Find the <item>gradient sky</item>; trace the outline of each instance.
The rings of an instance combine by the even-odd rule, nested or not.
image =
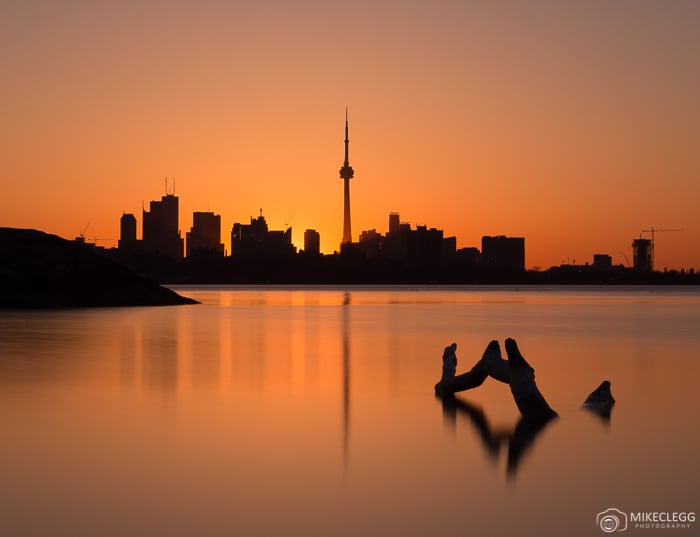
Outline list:
[[[656,268],[700,268],[700,104],[700,3],[696,1],[478,2],[454,1],[372,1],[134,2],[4,0],[0,9],[1,120],[0,125],[0,226],[33,227],[72,239],[88,225],[86,236],[114,245],[122,212],[136,213],[141,234],[141,204],[164,195],[164,177],[175,178],[183,237],[192,224],[192,212],[210,210],[222,215],[222,234],[227,250],[232,222],[246,222],[262,208],[272,230],[292,225],[294,244],[303,248],[303,229],[317,228],[325,253],[338,248],[342,232],[342,166],[345,106],[350,110],[350,161],[356,172],[351,187],[353,237],[365,229],[387,232],[389,211],[400,212],[403,221],[441,228],[461,246],[479,246],[483,235],[525,236],[527,267],[591,261],[594,253],[610,253],[615,264],[631,261],[631,241],[648,227],[683,229],[656,235]]]

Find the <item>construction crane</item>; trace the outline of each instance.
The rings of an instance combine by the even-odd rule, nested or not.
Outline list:
[[[88,246],[93,246],[99,241],[105,242],[114,241],[114,239],[110,238],[102,238],[94,237],[92,243],[88,242],[89,238],[85,236],[90,223],[88,222],[80,233],[75,239],[75,242]]]
[[[619,252],[624,258],[627,264],[626,266],[629,267],[631,266],[630,262],[628,258],[624,253],[623,251],[619,251]]]
[[[660,229],[654,228],[653,226],[648,229],[641,230],[640,235],[644,233],[651,233],[651,266],[653,269],[654,263],[654,248],[655,232],[670,232],[683,231],[682,229],[674,228]]]
[[[290,224],[294,217],[296,213],[296,211],[292,211],[292,213],[287,218],[284,223],[285,228],[285,232],[287,228],[288,229]]]
[[[85,234],[90,224],[90,222],[88,222],[80,233],[75,239],[76,242],[84,244],[85,242]]]

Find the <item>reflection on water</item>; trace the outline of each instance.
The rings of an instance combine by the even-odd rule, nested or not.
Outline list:
[[[343,297],[342,320],[342,338],[343,360],[343,454],[344,466],[347,468],[350,425],[350,349],[349,326],[349,316],[350,308],[348,307],[351,303],[351,292],[344,292]]]
[[[197,288],[181,290],[204,304],[184,307],[50,312],[1,312],[0,323],[0,523],[1,535],[434,535],[440,527],[478,534],[590,535],[596,533],[595,515],[611,506],[626,511],[696,511],[698,469],[694,462],[700,443],[696,425],[700,292],[686,288],[526,288],[349,288]],[[488,340],[516,337],[537,372],[537,384],[561,418],[539,428],[521,421],[507,386],[491,381],[451,399],[435,399],[433,386],[440,376],[442,348],[453,341],[460,345],[459,373],[476,361]],[[580,408],[582,401],[603,378],[610,378],[617,403],[610,423]]]
[[[543,420],[537,420],[520,417],[514,428],[494,430],[482,408],[458,397],[450,394],[439,397],[442,403],[443,415],[446,425],[454,430],[456,426],[457,415],[463,416],[472,424],[489,457],[498,459],[502,445],[507,444],[507,474],[512,477],[516,474],[521,458],[535,441],[537,437],[554,418]]]

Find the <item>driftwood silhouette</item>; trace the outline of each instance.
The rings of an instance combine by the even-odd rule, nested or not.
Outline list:
[[[611,393],[611,382],[606,380],[601,383],[599,387],[590,394],[583,403],[582,408],[593,412],[608,420],[610,419],[611,411],[615,401]]]
[[[456,351],[457,345],[454,343],[444,349],[442,377],[435,387],[435,392],[442,402],[443,415],[450,423],[454,423],[458,414],[467,416],[476,429],[489,455],[497,457],[503,440],[508,442],[508,457],[507,470],[509,475],[514,475],[522,456],[549,422],[558,416],[548,403],[536,385],[534,370],[521,354],[514,339],[506,339],[505,344],[508,360],[503,359],[498,341],[494,340],[489,343],[480,360],[466,373],[456,375],[457,362]],[[481,385],[489,377],[509,385],[515,402],[521,414],[520,419],[512,432],[502,431],[493,431],[482,409],[456,397],[454,393],[475,388]],[[605,420],[609,420],[612,407],[615,401],[610,390],[610,382],[606,380],[586,398],[582,407],[599,415]]]
[[[456,353],[457,346],[455,342],[444,349],[442,375],[440,380],[435,386],[435,395],[444,396],[478,387],[489,377],[509,385],[516,405],[524,418],[539,420],[548,420],[557,416],[537,387],[535,380],[535,371],[522,355],[514,339],[507,338],[505,344],[508,360],[502,358],[499,341],[494,340],[489,343],[480,360],[466,373],[456,375],[457,360]],[[609,416],[615,401],[611,393],[610,381],[605,380],[585,400],[582,407],[603,416]]]
[[[508,384],[516,404],[523,417],[529,419],[538,421],[542,420],[547,421],[557,416],[556,412],[551,408],[539,390],[535,382],[534,370],[521,354],[514,339],[509,338],[505,342],[507,361],[502,358],[499,341],[494,340],[489,343],[481,359],[467,372],[459,375],[455,375],[457,362],[455,343],[445,348],[443,355],[443,372],[441,380],[434,386],[436,394],[442,396],[471,389],[480,386],[489,376],[501,382]]]

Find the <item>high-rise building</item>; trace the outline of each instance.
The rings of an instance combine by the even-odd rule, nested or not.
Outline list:
[[[128,251],[132,251],[136,249],[138,244],[136,237],[137,233],[137,222],[136,217],[132,214],[124,213],[120,220],[120,238],[118,244],[119,250],[124,252]]]
[[[360,234],[358,246],[359,250],[363,252],[368,259],[374,259],[380,256],[382,252],[382,244],[384,241],[384,237],[374,229],[362,231]]]
[[[525,271],[525,239],[521,237],[491,236],[484,236],[482,239],[482,261],[484,266],[492,269]]]
[[[400,214],[396,212],[392,212],[389,216],[389,229],[388,233],[391,235],[396,235],[399,233],[400,225]]]
[[[646,271],[653,271],[653,242],[649,239],[638,238],[640,239],[634,239],[632,244],[633,250],[633,266],[635,270]]]
[[[184,241],[180,234],[178,220],[179,198],[172,194],[167,194],[159,201],[150,201],[150,211],[143,210],[143,228],[142,239],[144,251],[148,253],[160,253],[177,260],[183,259]]]
[[[212,212],[193,212],[193,225],[190,231],[186,233],[186,254],[188,257],[194,252],[198,251],[215,252],[223,255],[224,251],[224,245],[220,242],[221,238],[221,216],[217,215]]]
[[[344,214],[343,235],[341,245],[353,242],[352,241],[350,207],[350,189],[349,182],[354,176],[354,171],[349,162],[349,148],[348,125],[348,118],[347,107],[346,110],[345,135],[345,157],[343,166],[339,172],[340,177],[344,182]]]
[[[389,216],[389,230],[386,235],[382,235],[374,229],[364,231],[360,234],[358,247],[368,259],[381,258],[399,263],[404,267],[411,267],[428,268],[455,263],[456,247],[456,237],[445,237],[442,230],[421,225],[412,231],[410,223],[401,223],[399,213],[392,212]]]
[[[304,253],[311,255],[316,255],[320,254],[320,235],[318,231],[311,229],[307,229],[304,233]]]
[[[120,225],[120,240],[125,241],[135,241],[136,237],[137,223],[136,218],[133,214],[125,213],[121,216]]]
[[[296,249],[292,243],[292,227],[288,228],[284,231],[270,231],[261,210],[258,218],[251,217],[249,225],[234,223],[231,234],[231,256],[275,257],[292,255],[296,253]]]
[[[436,265],[441,263],[442,258],[444,235],[443,231],[435,228],[429,228],[424,225],[418,225],[412,234],[413,238],[413,247],[414,263],[422,265]]]

